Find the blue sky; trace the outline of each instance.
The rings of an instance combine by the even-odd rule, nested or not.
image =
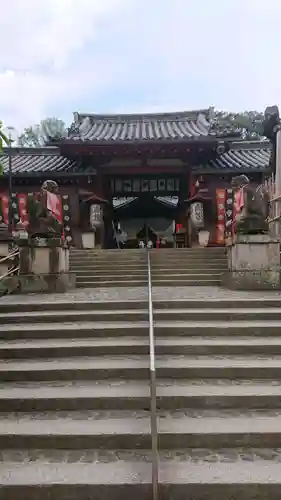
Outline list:
[[[254,109],[263,111],[267,105],[281,103],[280,25],[281,17],[281,2],[276,0],[72,0],[9,0],[9,7],[1,15],[0,41],[1,45],[0,68],[0,117],[8,125],[13,125],[19,132],[26,125],[34,123],[47,116],[57,116],[70,123],[73,111],[90,112],[135,112],[184,110],[214,106],[218,109],[235,110]]]

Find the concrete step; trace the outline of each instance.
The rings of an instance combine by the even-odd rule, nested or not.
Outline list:
[[[181,276],[198,275],[205,275],[203,276],[212,275],[221,275],[224,270],[221,266],[209,266],[204,268],[198,267],[193,265],[193,266],[181,268],[172,268],[167,266],[166,269],[160,269],[152,268],[151,273],[153,277],[162,277],[166,275],[172,276],[177,278]]]
[[[134,277],[140,277],[143,279],[147,279],[148,271],[147,273],[147,268],[141,269],[135,268],[137,269],[123,268],[125,269],[113,268],[109,269],[107,268],[101,269],[98,267],[96,268],[87,269],[83,268],[76,268],[75,270],[76,276],[83,277],[101,276],[105,279],[113,277],[118,277],[118,279],[122,278],[126,275],[131,278]]]
[[[78,381],[70,383],[64,382],[40,382],[2,383],[0,387],[0,412],[23,412],[73,410],[91,409],[102,410],[149,410],[149,383],[142,380],[129,381],[111,380],[103,380],[99,381]],[[204,382],[200,380],[177,380],[163,379],[158,381],[157,394],[157,400],[158,408],[164,410],[171,410],[185,408],[211,408],[217,410],[223,408],[265,409],[270,408],[281,408],[281,387],[280,380],[274,381],[264,381],[238,380],[234,382],[227,380],[211,380]]]
[[[149,452],[124,452],[124,456],[119,452],[107,454],[95,450],[78,453],[75,449],[75,455],[71,453],[63,453],[54,460],[52,454],[38,454],[38,458],[34,459],[34,452],[29,454],[19,451],[18,457],[25,456],[25,460],[15,459],[0,466],[0,498],[7,500],[50,500],[85,500],[92,499],[121,500],[133,497],[137,499],[151,499],[151,462]],[[160,455],[159,472],[159,492],[161,500],[216,500],[220,499],[243,500],[279,500],[281,483],[280,474],[280,464],[273,453],[268,455],[268,450],[250,450],[247,455],[251,460],[231,449],[220,453],[215,453],[211,450],[195,453],[190,449],[185,450],[175,450],[174,454]]]
[[[76,275],[83,276],[123,276],[126,274],[129,276],[142,276],[147,278],[147,268],[143,269],[135,268],[133,269],[124,267],[121,269],[117,267],[113,268],[103,267],[105,268],[96,267],[86,268],[82,267],[73,269]],[[224,270],[219,266],[207,266],[203,269],[192,266],[182,268],[178,266],[175,268],[166,266],[161,268],[152,268],[151,272],[153,276],[162,276],[166,274],[171,274],[176,276],[180,276],[182,274],[221,274]]]
[[[68,382],[35,382],[8,382],[0,384],[0,412],[33,412],[82,410],[86,409],[105,410],[144,410],[149,411],[149,382],[142,380],[116,380],[78,381]],[[281,408],[281,385],[280,380],[227,380],[177,379],[160,379],[157,386],[157,405],[160,410],[171,410],[189,408],[197,409],[202,408],[216,410],[230,408],[256,409]]]
[[[0,384],[0,412],[22,412],[69,411],[90,409],[101,410],[142,410],[149,411],[150,406],[149,389],[149,382],[142,380],[95,380],[97,381],[47,382],[22,382]]]
[[[148,337],[148,321],[138,322],[133,323],[129,321],[108,322],[104,321],[100,322],[78,322],[62,322],[57,323],[53,322],[45,323],[31,323],[0,325],[0,340],[7,340],[32,339],[52,339],[57,338],[70,339],[74,337],[78,339],[92,338],[95,337],[99,338],[135,336],[136,337],[141,336]]]
[[[280,496],[280,463],[275,460],[273,454],[271,459],[261,457],[250,462],[240,454],[241,458],[229,462],[229,456],[238,456],[230,450],[220,454],[208,453],[206,449],[205,458],[203,454],[198,453],[197,461],[192,458],[194,454],[188,450],[184,453],[179,450],[174,453],[173,459],[160,460],[159,484],[159,491],[161,500],[168,500],[172,499],[181,500],[265,500],[278,500]],[[255,456],[254,449],[251,456]]]
[[[119,259],[132,257],[145,259],[147,255],[147,249],[126,249],[102,250],[96,251],[83,249],[85,250],[78,250],[70,252],[70,257],[85,256],[97,258],[114,258]],[[155,248],[150,250],[151,258],[161,257],[162,258],[167,258],[167,256],[181,257],[194,255],[198,255],[207,256],[211,258],[218,255],[222,256],[226,256],[226,250],[218,248],[196,248],[174,249],[157,249]]]
[[[155,349],[157,354],[168,355],[179,354],[184,355],[188,354],[195,355],[227,355],[232,356],[245,355],[281,355],[281,337],[251,337],[253,336],[243,337],[240,336],[211,338],[205,337],[173,337],[160,337],[156,338],[156,344]],[[0,356],[1,354],[1,342],[0,344]],[[10,352],[10,348],[7,348],[8,352]]]
[[[62,412],[39,414],[34,413],[14,416],[8,413],[0,415],[0,436],[2,449],[24,449],[75,450],[100,449],[114,450],[151,449],[150,423],[149,412],[130,412],[126,411],[112,412],[81,412],[71,412],[66,414]],[[116,418],[113,413],[117,413]]]
[[[80,253],[76,252],[69,255],[70,259],[92,259],[96,261],[112,260],[117,261],[133,260],[147,262],[147,251],[138,253],[128,252],[121,252],[111,253],[103,252],[99,254],[87,253]],[[211,251],[213,252],[205,251],[197,251],[190,251],[180,252],[176,251],[172,252],[160,252],[158,251],[150,252],[151,259],[152,261],[161,260],[178,259],[199,258],[206,259],[227,258],[227,254],[224,252]]]
[[[96,449],[120,450],[139,449],[145,450],[151,448],[150,423],[149,412],[105,412],[83,411],[81,412],[52,412],[46,413],[14,414],[6,413],[0,415],[0,431],[1,447],[6,450],[13,449],[69,450]],[[248,448],[281,448],[281,414],[279,410],[243,412],[240,416],[236,411],[226,413],[222,410],[210,416],[207,411],[193,411],[162,412],[158,417],[158,442],[160,450],[169,450],[187,448],[193,448],[193,455],[196,455],[196,449],[215,450],[230,448],[237,449],[244,448],[246,453]]]
[[[119,459],[120,453],[111,451],[106,454],[95,450],[90,454],[86,451],[62,454],[61,458],[57,458],[56,449],[53,454],[42,454],[34,461],[34,453],[19,452],[18,455],[26,456],[26,460],[3,463],[0,467],[0,499],[7,500],[87,500],[91,499],[95,500],[121,500],[133,497],[140,499],[151,499],[151,463],[143,451],[143,459],[138,459],[139,451],[128,453]]]
[[[230,297],[226,291],[225,295],[214,297],[212,295],[214,290],[210,290],[210,294],[205,296],[205,294],[201,297],[194,296],[194,298],[183,298],[159,299],[153,300],[153,304],[154,310],[165,309],[203,309],[237,309],[250,308],[248,309],[257,308],[281,308],[281,294],[270,294],[266,295],[253,293],[252,295],[247,294],[242,296],[238,292]]]
[[[140,355],[149,355],[149,343],[147,338],[143,337],[135,337],[129,336],[127,337],[93,338],[74,338],[66,339],[62,338],[54,339],[33,339],[9,341],[0,341],[0,358],[9,359],[17,359],[48,358],[52,357],[57,358],[81,356]],[[278,344],[273,344],[272,347],[273,350],[278,348]]]
[[[89,279],[84,281],[80,280],[76,283],[78,288],[94,288],[121,287],[136,287],[140,286],[142,287],[147,286],[147,280],[129,280],[123,281],[117,279],[113,281],[106,280],[102,281],[97,281],[93,279]],[[154,278],[152,284],[154,286],[169,287],[184,286],[188,287],[193,286],[207,286],[205,287],[214,286],[220,286],[222,280],[218,279],[208,279],[197,281],[199,280],[185,279],[186,280],[162,279]]]
[[[189,408],[195,408],[214,409],[218,412],[218,409],[242,408],[247,410],[256,409],[281,408],[281,383],[280,379],[275,381],[265,380],[261,381],[249,380],[204,380],[200,378],[196,380],[178,380],[164,379],[158,380],[157,391],[157,405],[160,410],[171,410]]]
[[[27,323],[31,323],[64,322],[78,321],[81,322],[88,321],[86,322],[96,321],[100,322],[105,321],[109,322],[122,321],[144,321],[148,320],[148,308],[144,309],[138,309],[110,310],[80,310],[78,309],[74,311],[67,310],[47,311],[37,311],[0,313],[0,324],[5,325],[3,324],[20,323],[20,324]]]
[[[147,256],[145,255],[142,257],[128,254],[130,255],[125,254],[121,257],[117,257],[113,256],[112,257],[106,256],[108,255],[98,257],[90,255],[80,255],[70,256],[69,262],[70,261],[71,263],[78,262],[92,262],[97,264],[102,263],[111,262],[120,263],[124,263],[129,262],[127,263],[146,264],[147,262]]]
[[[149,349],[148,340],[144,337],[133,337],[127,337],[95,338],[75,338],[65,339],[61,338],[53,339],[38,339],[6,341],[0,341],[0,358],[9,359],[24,359],[56,357],[59,358],[81,356],[88,356],[135,355],[149,355]],[[199,355],[254,355],[281,355],[281,337],[219,337],[214,339],[201,337],[164,337],[156,339],[156,353],[160,355],[186,354]]]
[[[97,281],[93,279],[87,279],[89,280],[82,281],[82,280],[77,282],[77,288],[98,288],[119,287],[142,287],[147,286],[147,279],[145,280],[137,279],[139,280],[128,280],[124,281],[120,280],[117,279],[113,281],[107,280],[101,281]]]
[[[276,355],[269,358],[265,356],[258,355],[254,356],[214,355],[166,355],[156,357],[156,369],[158,379],[162,378],[179,379],[227,379],[231,380],[248,379],[254,380],[255,379],[267,379],[271,380],[280,378],[281,357]],[[0,370],[0,376],[3,374]]]
[[[183,286],[190,287],[190,286],[195,287],[202,286],[206,287],[215,286],[220,286],[221,282],[220,276],[217,280],[216,277],[211,276],[207,278],[209,279],[199,279],[201,280],[187,278],[183,280],[170,279],[168,276],[166,279],[153,278],[152,285],[152,286],[171,287]]]
[[[52,301],[51,296],[36,302],[33,297],[27,297],[28,301],[19,296],[17,301],[11,302],[2,298],[0,302],[0,313],[9,313],[32,312],[41,311],[45,312],[50,311],[67,311],[71,310],[88,311],[101,311],[106,310],[113,311],[126,309],[147,310],[148,305],[147,298],[138,300],[126,300],[125,306],[123,300],[115,300],[101,301],[77,296],[75,301],[61,294],[59,300],[57,296]],[[258,294],[248,295],[241,297],[239,293],[232,296],[227,296],[227,293],[221,297],[212,298],[213,289],[209,295],[199,298],[195,294],[194,298],[159,299],[153,300],[154,311],[163,310],[171,310],[172,315],[174,309],[197,309],[202,311],[204,309],[210,310],[221,309],[225,310],[232,309],[268,309],[281,307],[281,295],[277,294],[260,295]]]
[[[227,253],[225,247],[196,247],[191,248],[165,248],[159,249],[153,248],[149,251],[152,256],[157,255],[167,255],[174,254],[178,255],[183,254],[190,254],[194,253],[197,254],[201,253],[211,255],[219,253],[223,254]],[[116,256],[133,255],[146,255],[148,249],[140,249],[137,248],[133,249],[71,249],[70,254],[73,255],[87,255],[85,254],[100,256],[108,256],[112,255]]]
[[[207,280],[219,281],[222,273],[214,273],[213,271],[209,273],[194,274],[194,270],[190,270],[189,272],[186,271],[179,274],[169,273],[169,272],[158,274],[153,273],[152,276],[153,284],[155,280],[160,281],[165,281],[168,279],[174,282],[184,282],[188,281],[199,282],[204,282]],[[125,281],[127,284],[129,280],[134,282],[142,280],[147,282],[147,277],[145,274],[141,275],[136,274],[134,275],[127,273],[122,276],[118,274],[106,275],[102,274],[88,273],[86,276],[77,272],[76,279],[76,283],[84,283],[86,279],[89,282],[93,280],[95,282],[120,282]]]
[[[149,355],[132,355],[128,356],[114,355],[110,356],[80,356],[40,359],[0,360],[0,382],[35,381],[56,381],[61,380],[65,381],[123,379],[149,380]],[[281,364],[281,356],[273,356],[269,357],[258,355],[254,356],[214,355],[177,355],[156,356],[156,368],[158,380],[162,378],[179,379],[224,379],[234,380],[245,379],[264,379],[275,380],[280,376]]]
[[[203,308],[169,309],[154,309],[154,320],[164,321],[167,320],[171,321],[174,319],[178,321],[197,321],[195,320],[215,322],[213,321],[235,321],[266,320],[270,320],[277,321],[281,320],[281,307],[253,308],[248,308],[245,307],[241,308],[233,309],[221,308]]]
[[[100,272],[110,274],[114,271],[121,274],[125,272],[136,273],[140,273],[142,272],[147,273],[147,265],[141,265],[129,264],[123,263],[118,265],[110,263],[99,264],[89,263],[74,263],[71,268],[75,272]],[[187,262],[183,263],[183,265],[176,262],[172,263],[168,262],[166,264],[162,263],[157,264],[153,264],[152,268],[152,272],[164,272],[169,269],[175,272],[180,272],[186,269],[196,268],[202,270],[208,270],[212,269],[216,270],[227,269],[227,263],[225,262],[218,263],[208,262],[203,262],[198,265],[194,261],[193,263]]]
[[[109,322],[105,321],[99,322],[82,322],[59,323],[54,322],[31,324],[33,323],[14,324],[0,325],[0,340],[39,339],[70,339],[74,337],[77,339],[93,338],[124,337],[132,336],[137,337],[147,337],[148,321],[141,321],[132,323],[128,321]],[[155,321],[155,333],[157,337],[192,337],[217,338],[240,336],[263,337],[280,337],[281,325],[281,321],[268,321],[217,321],[212,322],[208,321]]]
[[[35,301],[28,297],[28,300],[17,302],[9,302],[2,299],[0,302],[0,313],[7,313],[34,312],[39,311],[43,312],[52,311],[52,312],[59,311],[67,311],[68,315],[69,310],[90,311],[103,311],[103,310],[115,312],[115,311],[124,310],[124,301],[120,300],[113,300],[103,301],[91,299],[85,300],[85,297],[76,296],[76,300],[65,298],[61,293],[59,301],[57,298],[54,300],[47,299]],[[126,300],[125,307],[126,309],[143,310],[147,310],[148,304],[146,299],[135,300]]]
[[[121,282],[125,281],[126,283],[131,282],[135,282],[140,281],[146,284],[148,280],[147,273],[137,274],[127,273],[123,275],[113,273],[110,275],[99,274],[93,273],[87,273],[87,275],[82,274],[78,273],[76,275],[76,283],[84,283],[85,280],[90,281],[94,280],[96,282],[100,282],[102,283],[106,281],[109,282]]]
[[[186,336],[215,337],[240,335],[245,336],[280,336],[281,326],[281,321],[274,321],[270,320],[264,321],[245,321],[212,321],[165,321],[155,321],[155,333],[157,336]]]
[[[72,248],[70,251],[71,255],[80,254],[102,255],[118,255],[133,254],[142,255],[146,254],[146,249],[135,248],[129,249],[113,248],[115,249],[84,249]]]
[[[258,295],[254,294],[251,296],[247,295],[242,297],[236,293],[232,298],[225,296],[212,298],[212,289],[209,297],[197,298],[198,297],[183,299],[185,298],[167,299],[158,299],[153,301],[154,311],[159,310],[172,310],[172,315],[174,309],[199,309],[202,311],[204,309],[210,310],[221,309],[226,310],[231,309],[256,309],[281,308],[281,295]],[[61,294],[59,299],[51,300],[51,297],[38,301],[31,297],[26,300],[22,297],[18,297],[19,302],[15,301],[11,302],[2,298],[0,302],[0,313],[19,312],[54,311],[65,311],[74,310],[84,311],[107,310],[114,311],[124,309],[124,301],[120,300],[99,301],[77,296],[75,302],[73,298],[65,298]],[[146,310],[148,306],[147,299],[133,300],[126,300],[125,309]]]
[[[206,273],[204,269],[204,272],[195,273],[193,268],[189,270],[183,270],[181,273],[177,274],[172,271],[173,272],[164,272],[160,274],[156,274],[152,273],[152,277],[156,280],[160,280],[165,279],[165,276],[169,277],[169,279],[172,279],[176,281],[182,281],[191,280],[201,282],[199,281],[204,281],[210,279],[220,279],[221,275],[221,272],[211,270],[210,272]]]
[[[141,356],[134,355],[128,356],[120,356],[104,356],[60,358],[36,359],[8,360],[0,360],[0,382],[35,381],[56,381],[61,380],[65,381],[92,380],[126,379],[145,380],[149,380],[149,358],[147,355]]]
[[[278,448],[281,443],[281,415],[279,410],[264,412],[244,412],[240,417],[237,413],[232,416],[230,411],[225,416],[222,410],[211,417],[197,411],[194,416],[188,416],[188,413],[192,414],[192,412],[170,412],[158,418],[159,449],[164,450],[188,448],[192,448],[195,456],[196,454],[196,449],[202,450],[220,450],[228,448],[237,449],[243,447],[246,455],[248,448]]]
[[[152,266],[161,264],[164,265],[168,263],[168,262],[173,264],[180,263],[182,264],[194,262],[211,263],[226,263],[227,261],[226,256],[220,255],[210,257],[202,255],[192,255],[190,256],[165,256],[165,258],[161,257],[151,259]],[[106,257],[97,259],[90,256],[77,256],[69,258],[71,265],[81,264],[104,265],[107,263],[119,265],[124,265],[128,262],[128,265],[138,265],[143,266],[147,264],[147,260],[137,258],[133,257],[129,258],[126,256],[121,259],[114,259],[114,257],[110,260]]]

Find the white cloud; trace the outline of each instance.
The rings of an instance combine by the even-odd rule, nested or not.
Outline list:
[[[274,0],[237,0],[233,2],[218,0],[86,0],[10,0],[8,7],[1,13],[0,30],[0,118],[20,130],[25,125],[36,122],[45,116],[63,114],[69,117],[72,111],[137,111],[183,109],[208,107],[214,105],[219,108],[245,109],[249,108],[262,110],[268,104],[281,102],[281,67],[279,63],[279,23],[281,16],[281,3]]]
[[[86,86],[102,85],[102,78],[87,67],[87,60],[83,69],[76,59],[76,52],[82,49],[95,38],[99,24],[105,16],[113,16],[116,9],[127,3],[123,0],[107,0],[103,2],[99,0],[25,0],[9,0],[9,6],[1,13],[0,36],[1,55],[0,60],[0,116],[4,118],[5,123],[14,124],[18,128],[41,119],[47,112],[50,104],[74,96],[83,91]]]

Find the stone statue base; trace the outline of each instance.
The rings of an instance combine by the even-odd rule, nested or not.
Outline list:
[[[238,234],[249,235],[253,234],[257,235],[262,234],[267,234],[268,232],[268,224],[264,219],[257,215],[253,214],[254,215],[248,215],[244,218],[236,221],[236,229]]]
[[[222,281],[222,286],[233,289],[242,290],[267,290],[280,288],[280,244],[278,240],[272,238],[267,235],[245,235],[237,234],[235,244],[228,246],[228,271],[223,274]]]
[[[16,265],[16,257],[9,259],[4,259],[12,252],[12,246],[14,242],[13,237],[8,232],[6,227],[1,227],[0,230],[0,278],[8,273],[10,269]],[[6,282],[9,277],[0,280],[0,293],[5,292],[6,290]]]
[[[69,249],[64,247],[60,237],[55,237],[41,238],[18,239],[18,243],[20,255],[19,260],[19,275],[5,279],[5,285],[10,290],[17,291],[17,293],[44,293],[63,292],[75,288],[76,284],[76,278],[75,274],[69,272]]]

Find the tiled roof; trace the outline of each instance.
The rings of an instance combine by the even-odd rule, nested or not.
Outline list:
[[[87,165],[61,156],[58,148],[52,147],[46,148],[13,148],[12,165],[12,169],[13,175],[29,175],[52,174],[57,174],[61,173],[76,174],[82,173],[87,174],[96,173],[95,169],[91,164]],[[230,143],[230,148],[215,159],[202,167],[202,169],[235,170],[245,171],[254,170],[264,170],[269,167],[271,152],[271,144],[267,141],[239,141]],[[0,158],[0,163],[4,169],[4,174],[8,174],[8,157],[4,150],[4,154]],[[194,169],[197,170],[201,167],[195,166]]]
[[[225,169],[238,170],[264,170],[269,167],[270,158],[272,149],[270,143],[267,141],[240,141],[231,143],[230,149],[214,160],[210,162],[208,166],[212,168],[216,168],[221,170]]]
[[[12,171],[13,175],[28,174],[56,173],[65,172],[75,172],[77,168],[79,168],[75,161],[70,160],[60,155],[59,148],[48,147],[46,148],[12,148]],[[0,156],[0,163],[2,166],[5,174],[7,174],[9,169],[9,159],[4,148],[4,154]]]
[[[209,134],[210,125],[209,120],[211,109],[209,110],[202,110],[172,113],[144,114],[126,114],[112,115],[84,114],[74,113],[74,122],[69,131],[68,140],[87,141],[98,143],[107,143],[133,141],[160,141],[187,140],[199,138],[206,138]]]

